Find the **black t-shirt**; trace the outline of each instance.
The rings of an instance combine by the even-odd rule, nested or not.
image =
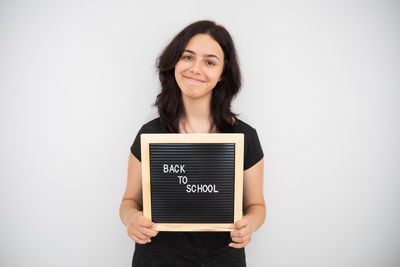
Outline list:
[[[239,119],[238,118],[234,128],[234,133],[244,133],[245,138],[244,143],[244,170],[247,170],[263,158],[263,152],[256,130],[252,127]],[[162,127],[160,118],[157,118],[143,125],[139,131],[131,147],[131,151],[134,156],[141,162],[141,153],[140,146],[141,148],[140,137],[141,133],[169,133],[164,129]]]
[[[144,245],[136,244],[132,263],[135,267],[152,266],[183,266],[187,267],[194,266],[221,266],[227,266],[231,267],[236,266],[246,266],[244,249],[235,249],[228,246],[231,241],[229,232],[159,232],[157,236],[152,238],[152,242],[148,243]],[[252,127],[241,120],[237,119],[233,133],[244,133],[244,170],[248,169],[254,165],[264,157],[263,152],[256,130]],[[140,135],[143,133],[170,133],[161,126],[160,118],[156,118],[142,126],[137,135],[131,147],[131,153],[141,162],[141,152]]]

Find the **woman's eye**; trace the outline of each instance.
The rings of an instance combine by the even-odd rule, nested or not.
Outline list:
[[[184,55],[182,58],[186,60],[190,60],[193,58],[189,55]]]
[[[213,66],[216,64],[212,61],[208,61],[210,60],[206,61],[206,64],[209,65]]]

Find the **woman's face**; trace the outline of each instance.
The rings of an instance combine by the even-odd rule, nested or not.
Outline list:
[[[222,49],[218,43],[210,36],[206,34],[197,34],[191,38],[179,60],[175,66],[175,78],[181,90],[183,99],[184,97],[194,99],[207,98],[211,99],[213,89],[221,77],[224,61],[224,54]]]

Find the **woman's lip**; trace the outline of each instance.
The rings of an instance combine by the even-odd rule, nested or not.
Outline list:
[[[184,75],[185,78],[191,81],[197,82],[201,83],[199,82],[204,82],[204,81],[189,77],[185,76]]]

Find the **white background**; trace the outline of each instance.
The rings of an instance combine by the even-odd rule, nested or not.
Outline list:
[[[253,242],[246,248],[248,266],[378,266],[400,266],[400,196],[400,91],[400,3],[396,1],[213,1],[17,1],[1,1],[0,8],[0,202],[0,266],[130,266],[134,246],[119,218],[118,210],[125,186],[129,148],[142,124],[158,115],[151,106],[160,87],[155,70],[155,60],[162,50],[183,27],[199,19],[211,19],[227,27],[236,43],[244,79],[242,90],[233,105],[233,110],[241,114],[240,118],[257,129],[265,154],[265,197],[267,204],[267,219],[262,228],[253,235]]]

